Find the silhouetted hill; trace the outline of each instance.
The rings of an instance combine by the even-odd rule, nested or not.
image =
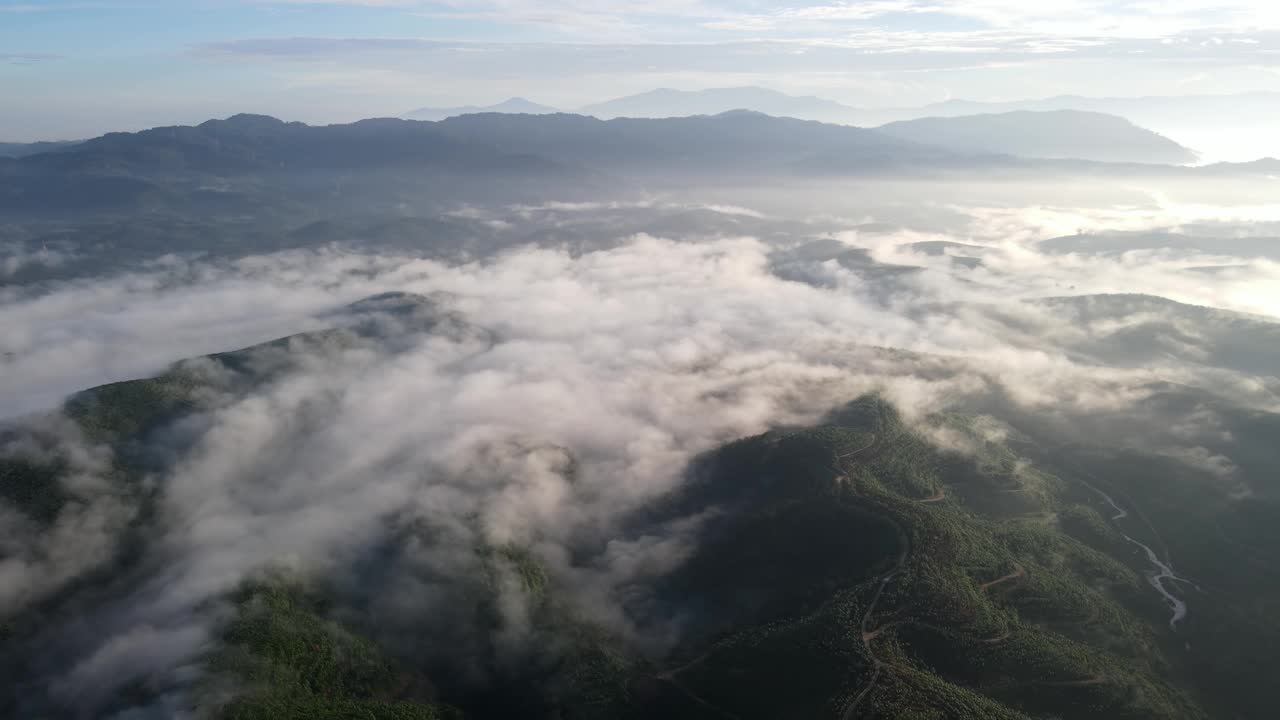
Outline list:
[[[12,164],[12,172],[155,176],[203,174],[285,173],[318,170],[415,170],[429,168],[458,172],[528,173],[553,172],[572,166],[615,171],[667,169],[673,171],[708,173],[736,169],[775,174],[815,156],[838,159],[856,171],[866,161],[877,166],[923,164],[955,159],[954,153],[895,138],[871,130],[777,117],[746,111],[731,111],[719,115],[661,119],[618,119],[606,121],[579,115],[543,115],[488,113],[461,116],[438,122],[374,119],[343,125],[313,126],[246,114],[193,126],[162,127],[135,133],[111,133],[66,151],[29,156]]]
[[[35,155],[22,160],[27,167],[61,171],[204,172],[213,173],[265,171],[442,167],[454,170],[486,169],[516,172],[551,169],[551,162],[523,154],[498,152],[486,146],[464,143],[429,124],[395,119],[371,119],[345,125],[311,126],[296,122],[287,123],[267,116],[242,114],[223,120],[211,120],[196,126],[161,127],[136,133],[113,133],[88,141],[70,151]]]
[[[272,216],[322,207],[332,210],[386,210],[406,204],[448,204],[464,197],[518,200],[542,189],[551,179],[571,197],[591,182],[589,172],[516,149],[506,151],[453,136],[432,123],[393,119],[371,119],[343,125],[313,126],[257,115],[239,115],[194,126],[161,127],[134,133],[111,133],[65,150],[0,161],[0,207],[32,215],[44,212],[178,212],[187,217],[207,214]]]
[[[1121,116],[1143,127],[1153,129],[1197,150],[1210,159],[1251,160],[1258,157],[1280,154],[1273,118],[1280,114],[1280,93],[1272,92],[1170,96],[1104,97],[1063,96],[1006,102],[981,102],[954,100],[925,107],[887,111],[886,121],[931,116],[952,116],[1015,111],[1042,111],[1071,110],[1097,112]]]
[[[488,114],[453,118],[440,123],[441,128],[456,138],[492,145],[510,153],[522,148],[539,155],[619,172],[629,169],[664,169],[703,173],[749,170],[762,173],[776,173],[794,168],[814,156],[839,158],[848,171],[873,166],[926,164],[954,159],[954,153],[884,135],[876,131],[788,118],[779,118],[752,111],[734,110],[711,116],[703,115],[657,119],[619,118],[607,121],[585,116],[563,114],[544,116]]]
[[[524,98],[514,97],[494,105],[484,106],[465,106],[440,108],[428,107],[422,107],[405,113],[403,117],[407,119],[434,121],[461,115],[483,113],[532,114],[553,114],[561,111],[552,107],[535,103]]]
[[[578,112],[604,119],[620,117],[639,118],[662,118],[695,115],[713,115],[740,108],[744,108],[771,115],[843,123],[851,122],[857,110],[837,102],[813,96],[795,96],[764,88],[750,86],[689,91],[664,88],[586,106]]]
[[[1159,134],[1136,126],[1123,118],[1106,114],[1068,110],[1041,112],[1023,111],[955,117],[936,117],[890,123],[876,129],[880,132],[907,140],[929,143],[963,152],[990,152],[1042,158],[1070,158],[1111,162],[1129,162],[1175,164],[1193,163],[1197,158],[1196,153]]]
[[[1225,162],[1208,165],[1203,168],[1205,173],[1236,174],[1243,172],[1273,176],[1280,176],[1280,159],[1273,157],[1266,157],[1254,161],[1237,163]]]
[[[916,111],[938,116],[951,116],[1018,111],[1040,111],[1075,110],[1119,115],[1143,125],[1167,125],[1176,126],[1221,125],[1225,122],[1252,124],[1264,124],[1280,110],[1280,93],[1272,92],[1173,96],[1095,97],[1063,95],[1037,99],[999,102],[987,102],[958,99],[925,106]]]
[[[1062,236],[1041,241],[1038,246],[1041,250],[1053,253],[1076,253],[1106,255],[1117,255],[1134,251],[1175,251],[1192,254],[1242,257],[1246,258],[1263,257],[1280,261],[1280,238],[1263,236],[1255,237],[1245,237],[1202,234],[1195,232],[1141,231],[1113,231]]]
[[[0,157],[16,158],[43,153],[67,149],[78,145],[82,141],[41,141],[30,143],[20,143],[0,142]]]
[[[621,118],[606,121],[580,115],[482,113],[433,122],[383,118],[341,125],[313,126],[256,115],[241,115],[191,126],[162,127],[134,133],[111,133],[62,150],[13,159],[0,157],[0,207],[27,213],[116,210],[131,213],[173,210],[188,213],[276,213],[320,205],[364,211],[434,203],[435,207],[482,198],[510,202],[541,196],[554,186],[560,199],[625,188],[631,182],[739,183],[745,180],[881,175],[922,176],[935,175],[1040,177],[1048,173],[1086,177],[1178,177],[1273,174],[1275,162],[1190,169],[1151,164],[1015,157],[1007,152],[1068,151],[1081,133],[1060,133],[1059,147],[1046,149],[1040,125],[1002,133],[997,128],[949,137],[944,133],[894,131],[948,143],[949,147],[912,141],[877,130],[771,116],[745,109],[716,114],[661,119]],[[1111,150],[1096,134],[1084,139],[1081,154],[1151,153],[1168,146],[1160,137],[1123,124],[1132,148]]]

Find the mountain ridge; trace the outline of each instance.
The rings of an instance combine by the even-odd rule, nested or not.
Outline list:
[[[754,86],[733,87],[688,91],[669,88],[663,88],[579,107],[579,113],[607,119],[619,117],[646,117],[653,118],[698,115],[712,115],[740,108],[747,108],[770,115],[824,121],[837,121],[858,110],[841,103],[816,96],[799,96]]]
[[[1156,132],[1141,127],[1120,116],[1077,110],[1032,111],[1020,110],[1003,113],[990,113],[952,117],[930,117],[895,122],[876,127],[878,131],[905,139],[934,144],[952,149],[963,148],[1005,153],[1025,157],[1092,160],[1107,162],[1142,162],[1162,164],[1192,164],[1199,158],[1197,153]]]
[[[514,114],[553,114],[562,112],[556,108],[533,102],[521,97],[512,97],[496,104],[485,106],[429,107],[420,107],[402,114],[403,119],[436,121],[460,115],[496,112]]]
[[[1151,116],[1141,111],[1145,107],[1163,105],[1184,108],[1197,102],[1231,102],[1266,103],[1270,97],[1280,103],[1280,94],[1257,93],[1241,95],[1133,98],[1091,98],[1083,96],[1061,96],[1036,100],[1001,102],[951,100],[914,107],[879,108],[853,106],[814,95],[794,95],[758,86],[738,86],[693,90],[665,87],[585,105],[573,112],[606,120],[621,117],[655,119],[717,114],[738,108],[745,108],[771,115],[862,127],[882,127],[888,124],[928,118],[946,118],[1028,111],[1044,113],[1066,111],[1115,115],[1151,132],[1170,134],[1151,127],[1173,127],[1167,113]],[[1100,148],[1084,148],[1069,158],[1120,161],[1131,158],[1143,162],[1153,162],[1159,157],[1178,164],[1192,164],[1196,159],[1188,153],[1169,147],[1160,154],[1149,155],[1113,153],[1110,157]],[[480,112],[552,112],[547,106],[528,103],[531,107],[471,106],[414,116],[420,119],[444,119],[445,115],[473,114]],[[1090,133],[1086,127],[1073,131],[1084,138]],[[1260,111],[1256,108],[1243,114],[1257,117]],[[1174,115],[1185,118],[1187,113],[1181,110]],[[1020,154],[1010,149],[998,148],[999,151]],[[1265,147],[1258,155],[1268,154]]]
[[[540,192],[539,178],[555,178],[587,193],[607,176],[614,187],[651,179],[703,181],[708,178],[847,177],[897,174],[910,176],[970,174],[1023,175],[1057,171],[1085,176],[1179,177],[1275,174],[1276,160],[1192,168],[1136,162],[1028,158],[959,144],[948,147],[914,141],[872,129],[767,115],[755,111],[731,110],[717,114],[672,118],[617,118],[609,120],[564,113],[546,115],[483,113],[430,122],[379,117],[352,123],[316,126],[245,113],[192,126],[167,126],[131,133],[110,133],[69,148],[17,158],[0,158],[0,207],[30,214],[61,210],[126,208],[134,212],[183,206],[187,211],[260,207],[267,197],[328,194],[326,202],[341,201],[351,192],[419,197],[424,190],[443,198],[463,195],[465,187],[501,190],[515,199]],[[350,183],[357,176],[377,176],[378,183]],[[289,182],[262,185],[267,176]]]

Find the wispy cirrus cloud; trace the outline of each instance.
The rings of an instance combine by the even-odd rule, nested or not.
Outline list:
[[[0,127],[7,139],[31,138],[77,135],[222,114],[248,106],[300,119],[329,122],[424,105],[487,105],[516,94],[566,109],[658,87],[701,88],[759,84],[795,94],[816,94],[860,107],[904,107],[959,97],[992,101],[1059,95],[1163,95],[1273,91],[1280,62],[1280,7],[1256,0],[1070,0],[1028,3],[1011,0],[776,0],[228,0],[171,4],[158,0],[65,0],[1,2],[0,66],[43,63],[61,52],[69,58],[122,63],[115,77],[131,77],[157,107],[189,91],[185,113],[172,116],[125,106],[91,82],[57,94],[120,113],[113,121],[96,112],[67,113],[71,100],[34,97]],[[94,43],[71,44],[57,23],[84,20],[69,8],[94,8],[108,38],[145,37],[146,42],[117,44],[104,54]],[[71,76],[41,78],[36,67],[13,72],[12,83],[78,82]],[[172,73],[137,73],[135,48],[154,62],[171,62]],[[209,31],[192,31],[216,15]],[[67,118],[97,117],[97,123]]]
[[[352,77],[366,77],[356,84],[406,96],[398,105],[486,105],[510,96],[533,97],[543,103],[569,108],[658,87],[698,88],[761,85],[797,94],[817,94],[857,106],[897,107],[959,97],[997,100],[1065,94],[1123,96],[1142,86],[1147,94],[1179,94],[1263,89],[1274,80],[1265,69],[1276,66],[1280,32],[1187,34],[1166,38],[1113,38],[1039,34],[1010,29],[957,32],[872,28],[831,38],[727,39],[712,41],[666,41],[626,40],[492,41],[415,37],[266,37],[224,40],[190,46],[189,54],[206,61],[271,64],[294,82],[296,73],[314,73],[318,67]],[[432,97],[421,98],[422,87],[432,87]],[[1102,65],[1109,74],[1098,78]]]
[[[710,42],[653,41],[609,42],[509,42],[453,41],[408,37],[290,37],[235,39],[192,45],[192,51],[202,55],[294,58],[350,56],[365,53],[376,55],[468,52],[490,58],[497,55],[550,58],[557,55],[590,56],[608,65],[611,57],[625,58],[653,69],[676,63],[685,69],[723,67],[729,58],[737,69],[756,62],[767,63],[782,72],[856,67],[869,70],[934,69],[939,55],[985,55],[1002,63],[1039,59],[1047,53],[1085,58],[1195,59],[1213,62],[1249,62],[1266,64],[1280,49],[1280,31],[1234,34],[1198,32],[1167,38],[1102,38],[1080,35],[1047,36],[1025,31],[991,30],[958,33],[935,31],[894,31],[875,28],[831,39],[753,39]],[[972,65],[972,57],[962,65]]]
[[[1280,28],[1280,7],[1258,0],[1179,0],[1157,3],[1144,0],[1045,0],[1033,3],[1011,0],[890,0],[754,3],[737,0],[422,0],[259,0],[258,4],[339,5],[404,9],[430,17],[460,19],[507,25],[527,25],[558,31],[627,30],[635,40],[653,41],[706,34],[734,33],[829,38],[857,30],[859,26],[889,28],[912,24],[919,29],[944,29],[954,32],[985,29],[1014,29],[1046,35],[1080,35],[1104,37],[1157,37],[1203,29],[1234,31]]]
[[[192,51],[197,54],[212,56],[242,56],[294,58],[312,56],[327,57],[372,52],[432,51],[454,47],[458,44],[418,38],[336,37],[281,37],[226,40],[203,43],[193,46]]]

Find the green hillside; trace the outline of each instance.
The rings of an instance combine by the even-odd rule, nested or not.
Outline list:
[[[646,587],[637,623],[679,627],[678,643],[662,653],[586,619],[569,587],[528,548],[512,545],[473,548],[473,578],[459,592],[473,604],[476,627],[490,627],[515,588],[537,650],[515,665],[494,645],[463,667],[437,651],[429,662],[377,641],[387,626],[357,607],[327,577],[269,574],[246,582],[232,595],[190,700],[203,712],[226,718],[653,718],[1155,718],[1264,717],[1278,695],[1267,679],[1280,629],[1271,610],[1280,596],[1276,500],[1266,492],[1241,500],[1170,457],[1098,444],[1055,445],[1038,427],[1024,433],[985,415],[941,414],[909,426],[885,400],[870,395],[805,428],[783,428],[727,444],[694,460],[678,489],[628,518],[626,534],[657,537],[665,527],[702,518],[692,555]],[[33,606],[7,618],[0,640],[0,668],[19,678],[36,671],[26,661],[46,622],[69,616],[99,588],[135,572],[157,517],[159,489],[144,480],[156,457],[148,444],[176,422],[264,383],[320,344],[380,342],[379,323],[367,319],[344,329],[300,336],[175,367],[160,377],[105,386],[72,397],[65,413],[84,436],[115,449],[107,477],[132,513],[126,541],[111,565],[61,585]],[[48,526],[80,499],[67,479],[74,459],[49,445],[39,456],[11,450],[0,461],[0,503]],[[1242,467],[1258,476],[1277,460],[1268,440],[1280,425],[1270,414],[1224,408],[1236,442],[1248,444]],[[1201,585],[1177,582],[1176,594],[1192,607],[1188,619],[1171,629],[1169,608],[1146,577],[1152,566],[1134,543],[1144,543]],[[430,332],[472,332],[411,298],[381,298],[373,304],[425,322]],[[115,700],[118,708],[152,696],[140,686]],[[8,429],[36,439],[39,429]],[[20,707],[15,694],[0,709]]]
[[[716,468],[690,492],[748,493],[758,499],[738,512],[689,565],[689,577],[675,575],[682,595],[711,594],[716,611],[732,606],[732,597],[764,595],[749,617],[735,618],[715,638],[684,647],[674,668],[661,676],[707,708],[735,717],[1035,717],[1206,718],[1197,701],[1175,688],[1157,630],[1144,616],[1152,610],[1144,581],[1133,569],[1086,544],[1087,539],[1108,538],[1108,527],[1090,507],[1073,503],[1071,483],[1027,467],[1005,447],[983,442],[971,432],[977,455],[944,454],[905,427],[888,404],[869,398],[836,415],[827,426],[755,437],[727,447],[707,461]],[[959,432],[968,431],[966,418],[936,419]],[[756,557],[760,565],[742,568],[738,554]],[[805,530],[787,530],[789,521]]]

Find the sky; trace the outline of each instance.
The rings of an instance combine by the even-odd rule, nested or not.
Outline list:
[[[910,107],[949,99],[1016,100],[1067,94],[1119,97],[1280,91],[1280,4],[1270,0],[875,0],[860,2],[789,0],[47,0],[0,0],[0,141],[68,139],[253,111],[313,123],[399,115],[421,106],[486,105],[516,95],[566,110],[659,86],[686,89],[755,85],[797,94],[817,95],[860,107]]]

